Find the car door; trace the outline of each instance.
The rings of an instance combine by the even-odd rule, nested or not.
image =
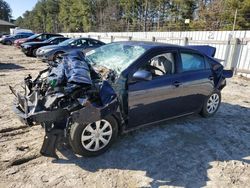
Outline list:
[[[181,113],[181,109],[179,108],[181,100],[180,96],[181,92],[180,93],[181,89],[178,84],[180,79],[181,79],[180,74],[176,74],[176,64],[178,60],[177,51],[165,51],[154,55],[149,58],[138,67],[138,70],[145,69],[149,68],[145,68],[148,64],[152,64],[158,66],[153,75],[152,80],[146,81],[142,81],[130,82],[128,85],[128,128],[160,121],[171,117],[179,115]],[[158,62],[153,60],[158,57],[166,57],[168,64],[164,66]],[[164,70],[164,74],[159,70],[158,69]],[[172,70],[170,72],[166,70],[167,68]]]
[[[180,60],[181,58],[180,69],[181,78],[182,92],[183,95],[182,100],[182,105],[183,113],[188,112],[192,112],[199,111],[201,108],[206,97],[212,92],[214,88],[213,75],[211,69],[204,56],[196,52],[187,50],[181,50],[180,53]]]

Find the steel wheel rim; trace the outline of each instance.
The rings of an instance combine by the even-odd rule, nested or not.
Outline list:
[[[95,122],[87,125],[83,131],[81,137],[81,141],[82,145],[86,150],[91,151],[97,151],[107,146],[112,136],[112,128],[111,124],[107,121],[103,119],[99,121],[97,121]]]
[[[207,112],[210,114],[214,113],[217,109],[219,105],[219,95],[217,93],[213,93],[215,94],[212,94],[209,98],[207,102]]]

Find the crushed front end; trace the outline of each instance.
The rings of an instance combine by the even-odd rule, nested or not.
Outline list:
[[[22,86],[22,91],[16,91],[15,88],[10,86],[10,89],[15,96],[14,111],[24,123],[30,126],[37,124],[41,124],[45,130],[44,142],[40,151],[42,155],[58,158],[55,151],[58,140],[63,140],[59,138],[67,138],[68,131],[72,122],[78,122],[91,123],[116,112],[118,107],[118,100],[115,92],[111,86],[108,80],[103,79],[103,75],[97,72],[85,61],[84,56],[81,52],[75,52],[64,56],[60,63],[49,67],[39,73],[37,77],[34,80],[30,75],[24,79]]]

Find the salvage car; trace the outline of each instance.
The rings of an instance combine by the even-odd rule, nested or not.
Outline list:
[[[119,133],[124,133],[144,125],[156,124],[177,117],[198,113],[205,117],[213,116],[219,108],[221,101],[221,91],[226,85],[226,78],[230,78],[233,74],[231,70],[224,70],[223,66],[214,58],[215,48],[207,46],[195,46],[185,47],[161,43],[128,41],[108,44],[84,54],[78,51],[63,55],[61,61],[42,71],[34,80],[29,76],[24,79],[25,90],[22,94],[13,87],[9,87],[16,97],[15,112],[27,125],[41,124],[45,129],[46,133],[41,151],[43,155],[57,158],[55,150],[57,143],[63,140],[58,138],[66,138],[74,152],[83,156],[96,156],[106,151],[116,139]]]
[[[21,48],[25,55],[27,56],[36,57],[36,52],[38,48],[51,45],[56,45],[64,41],[70,39],[68,38],[63,37],[59,36],[61,37],[51,37],[50,39],[40,42],[26,42],[22,44],[21,43]]]
[[[7,45],[11,45],[13,44],[15,40],[20,39],[26,38],[31,36],[35,34],[32,33],[18,33],[14,35],[11,35],[2,39],[1,42],[3,44]]]
[[[59,37],[59,36],[63,37],[63,36],[59,34],[45,33],[39,33],[41,34],[36,34],[31,36],[27,38],[19,39],[14,41],[14,45],[19,48],[22,46],[20,45],[26,42],[39,42],[47,40],[52,37],[57,37],[55,36]]]
[[[88,51],[99,47],[103,45],[105,45],[105,43],[101,42],[101,41],[89,38],[76,38],[74,39],[69,39],[63,42],[58,45],[52,45],[39,48],[36,53],[37,58],[38,58],[45,62],[48,61],[54,61],[64,53],[76,50],[83,50]]]

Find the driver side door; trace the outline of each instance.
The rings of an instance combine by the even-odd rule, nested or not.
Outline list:
[[[181,102],[181,86],[177,84],[179,83],[181,79],[180,74],[176,74],[176,65],[178,62],[178,51],[166,51],[154,55],[144,62],[142,62],[138,70],[142,70],[151,71],[152,75],[152,79],[147,81],[136,81],[129,83],[128,88],[128,128],[132,128],[138,126],[146,124],[150,124],[155,122],[159,122],[165,119],[179,115],[181,112],[180,104]]]

